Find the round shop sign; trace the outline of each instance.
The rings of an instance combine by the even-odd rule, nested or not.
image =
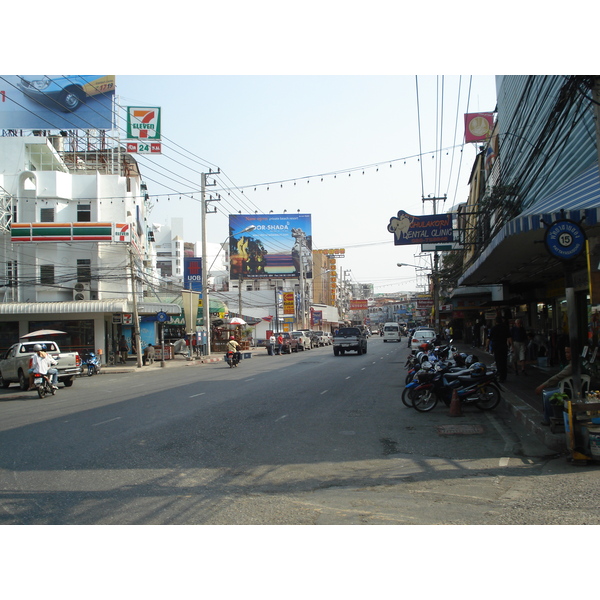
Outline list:
[[[166,312],[161,311],[156,314],[157,321],[163,323],[161,322],[166,322],[170,320],[169,317]]]
[[[560,260],[567,261],[575,259],[584,251],[586,238],[585,234],[580,225],[573,221],[569,220],[562,220],[553,223],[547,230],[544,241],[548,252]]]

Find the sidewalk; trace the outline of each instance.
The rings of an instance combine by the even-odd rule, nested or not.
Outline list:
[[[148,370],[153,370],[165,368],[174,368],[196,366],[210,363],[223,362],[225,356],[221,353],[214,353],[209,357],[193,357],[189,359],[185,356],[179,355],[175,355],[173,359],[165,360],[163,368],[160,360],[155,360],[153,364],[143,365],[139,368],[137,362],[137,358],[134,354],[129,356],[126,364],[121,364],[117,362],[115,365],[102,365],[101,373],[125,373],[140,372]],[[250,359],[263,353],[266,355],[266,350],[263,348],[254,348],[242,352],[243,355],[251,354]],[[249,360],[249,358],[244,358],[241,360]],[[82,376],[86,376],[85,371]]]
[[[535,389],[553,375],[561,370],[560,367],[541,368],[536,365],[528,365],[526,369],[527,375],[516,375],[510,368],[506,381],[501,385],[504,391],[502,395],[504,399],[506,408],[526,429],[537,437],[547,447],[558,452],[567,452],[567,441],[565,433],[557,433],[553,434],[548,426],[542,426],[541,422],[543,418],[542,397],[535,394]],[[468,354],[475,354],[481,362],[489,366],[494,363],[494,356],[481,348],[473,348],[466,343],[453,344],[459,351]]]

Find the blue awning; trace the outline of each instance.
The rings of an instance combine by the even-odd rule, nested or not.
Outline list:
[[[517,217],[506,224],[483,251],[473,265],[467,269],[459,281],[459,285],[476,285],[486,283],[496,283],[505,280],[516,267],[526,273],[528,264],[533,260],[551,260],[542,244],[545,234],[544,222],[549,224],[563,217],[561,210],[564,208],[564,218],[578,222],[583,218],[584,229],[598,226],[600,222],[600,178],[598,166],[596,163],[557,191],[533,204]]]

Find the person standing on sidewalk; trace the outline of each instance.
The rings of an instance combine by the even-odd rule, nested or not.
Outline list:
[[[565,357],[568,363],[560,372],[551,377],[535,389],[535,395],[541,395],[544,389],[553,388],[557,387],[562,380],[572,376],[571,349],[570,347],[565,347]],[[552,414],[552,408],[548,398],[543,398],[543,414],[544,416],[541,424],[545,426],[550,425],[550,418]]]
[[[490,335],[490,339],[498,373],[499,380],[501,383],[506,381],[507,373],[509,329],[507,325],[502,318],[503,317],[498,316],[495,321],[495,325],[491,328]]]
[[[510,338],[513,351],[513,362],[515,370],[515,374],[527,375],[525,368],[526,351],[528,340],[527,334],[525,329],[523,326],[521,319],[516,319],[515,324],[510,331]]]
[[[122,335],[120,339],[119,344],[120,362],[125,365],[128,357],[129,347],[126,339],[124,335]]]
[[[270,350],[269,354],[271,355],[275,355],[275,347],[276,339],[274,335],[272,333],[269,339]]]

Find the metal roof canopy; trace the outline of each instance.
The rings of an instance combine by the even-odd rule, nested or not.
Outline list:
[[[476,262],[467,269],[459,281],[459,285],[481,285],[493,283],[508,283],[512,286],[520,284],[525,287],[545,286],[550,280],[564,276],[564,264],[548,254],[544,242],[546,229],[542,220],[548,224],[563,218],[578,222],[585,216],[583,226],[587,234],[596,234],[600,228],[600,182],[598,165],[594,165],[555,193],[535,203],[516,218],[510,221],[482,252]],[[573,264],[573,271],[586,268],[586,260],[584,255]]]
[[[53,314],[71,314],[120,313],[133,313],[133,303],[126,300],[112,299],[113,300],[89,301],[40,302],[10,303],[0,303],[0,315],[30,315]],[[143,303],[138,303],[138,314],[143,315],[155,314],[159,312],[165,312],[170,315],[180,315],[181,307],[175,304]]]

